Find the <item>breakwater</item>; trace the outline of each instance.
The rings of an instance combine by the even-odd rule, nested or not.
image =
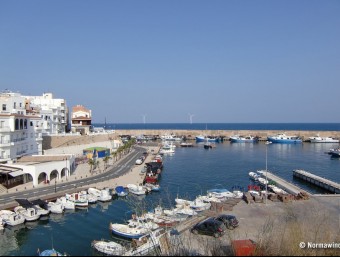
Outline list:
[[[257,136],[260,138],[266,138],[269,136],[275,135],[280,133],[284,133],[290,136],[299,136],[305,141],[310,137],[318,135],[322,137],[329,137],[340,138],[340,131],[312,131],[296,130],[292,131],[278,130],[168,130],[164,129],[160,130],[146,129],[138,129],[136,130],[132,129],[127,130],[115,130],[115,135],[126,135],[137,136],[141,135],[150,136],[160,136],[168,134],[172,134],[181,137],[185,137],[188,139],[195,139],[195,136],[204,135],[208,136],[212,136],[228,138],[235,135],[239,135],[248,136],[248,135]]]

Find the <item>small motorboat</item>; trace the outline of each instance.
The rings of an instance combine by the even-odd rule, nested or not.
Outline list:
[[[98,241],[97,242],[96,240],[91,243],[91,246],[97,250],[99,252],[112,256],[122,256],[127,250],[125,247],[115,242],[111,241],[108,241],[110,242],[104,240]]]
[[[160,186],[157,184],[156,184],[147,183],[143,185],[149,189],[149,191],[154,191],[159,192],[160,190]]]
[[[24,215],[25,220],[30,222],[31,221],[36,221],[40,219],[40,215],[36,209],[32,208],[27,208],[27,209],[21,206],[19,206],[14,208],[14,212],[21,214],[23,217]]]
[[[74,202],[67,199],[65,198],[67,197],[60,197],[62,198],[58,198],[56,202],[61,203],[64,207],[65,210],[75,210],[75,204]]]
[[[51,212],[51,213],[58,214],[62,214],[64,212],[64,208],[65,209],[63,204],[59,202],[49,202],[48,205],[48,207]]]

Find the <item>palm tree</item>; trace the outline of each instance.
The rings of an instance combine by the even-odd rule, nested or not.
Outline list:
[[[107,168],[107,165],[108,161],[113,157],[107,156],[106,156],[103,158],[104,166],[104,170],[108,169]]]
[[[90,172],[92,176],[92,171],[94,164],[95,166],[95,162],[92,158],[88,160],[88,164],[90,165]]]

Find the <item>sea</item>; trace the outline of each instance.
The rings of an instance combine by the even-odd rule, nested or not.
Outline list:
[[[339,144],[314,144],[305,142],[301,144],[273,144],[267,145],[263,142],[255,143],[233,143],[227,141],[217,144],[215,148],[206,150],[201,142],[190,148],[177,147],[174,154],[163,156],[164,168],[160,181],[161,191],[152,193],[142,197],[129,196],[125,198],[117,198],[108,203],[99,203],[91,205],[87,209],[72,211],[68,211],[61,215],[52,214],[48,218],[0,231],[0,255],[21,256],[33,256],[44,250],[53,248],[62,253],[81,256],[97,256],[101,255],[91,247],[91,241],[104,239],[125,243],[127,242],[121,238],[114,237],[109,230],[109,223],[123,223],[130,219],[133,212],[139,212],[143,210],[150,210],[160,204],[165,208],[174,206],[176,197],[192,200],[198,195],[205,194],[208,189],[215,188],[226,188],[230,190],[234,188],[242,188],[246,190],[248,186],[253,184],[248,175],[249,171],[263,170],[267,167],[269,171],[291,182],[312,193],[327,193],[300,180],[293,177],[292,170],[297,169],[303,169],[336,182],[340,183],[340,160],[331,158],[326,152],[331,148],[337,148]],[[238,129],[249,129],[308,130],[340,131],[340,124],[289,124],[259,124],[252,126],[248,124],[207,124],[208,129]],[[164,124],[148,124],[151,129],[177,129],[182,126],[182,129],[190,129],[191,124],[187,125],[175,124],[168,126]],[[140,129],[144,124],[135,125],[117,124],[115,129]],[[197,129],[205,129],[206,124],[195,124]]]

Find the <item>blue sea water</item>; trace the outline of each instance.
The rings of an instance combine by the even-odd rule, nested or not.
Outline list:
[[[243,143],[233,143],[227,142],[217,144],[217,147],[209,150],[204,149],[201,143],[192,148],[177,148],[175,154],[164,156],[164,168],[160,182],[162,192],[149,194],[142,199],[131,196],[126,200],[116,199],[109,203],[94,204],[87,209],[66,213],[62,215],[50,215],[49,219],[26,224],[20,227],[10,229],[6,228],[0,235],[0,255],[36,255],[38,249],[50,249],[53,245],[56,250],[73,255],[87,256],[98,255],[91,247],[92,240],[108,239],[117,240],[109,233],[109,222],[123,222],[131,217],[131,210],[136,210],[136,205],[149,209],[159,204],[170,207],[174,202],[175,196],[192,200],[195,196],[205,192],[210,188],[223,187],[231,190],[233,186],[237,186],[246,188],[251,182],[248,175],[250,171],[265,169],[267,160],[268,169],[283,178],[294,183],[311,192],[323,192],[318,189],[293,178],[292,173],[293,169],[303,169],[340,183],[340,160],[331,158],[324,153],[338,144],[313,144],[309,143],[297,144],[276,144],[266,145],[262,143],[249,144]]]
[[[175,130],[238,130],[283,130],[287,131],[291,130],[312,131],[340,131],[340,123],[191,123],[144,123],[106,123],[108,124],[100,123],[92,124],[96,127],[104,127],[107,129],[115,129],[119,130],[122,129],[131,130],[144,129]]]

